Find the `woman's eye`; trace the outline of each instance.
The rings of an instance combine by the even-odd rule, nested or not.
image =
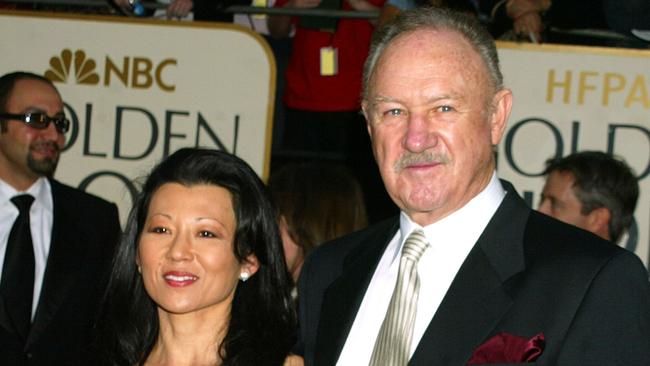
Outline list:
[[[157,233],[161,234],[169,232],[168,231],[168,229],[164,227],[154,227],[154,228],[150,230],[153,233]]]
[[[213,232],[203,230],[205,231],[200,231],[199,234],[200,237],[211,238],[217,237],[216,236]]]
[[[438,106],[438,110],[442,112],[450,112],[454,110],[454,108],[450,106],[446,105],[444,105],[439,107]]]

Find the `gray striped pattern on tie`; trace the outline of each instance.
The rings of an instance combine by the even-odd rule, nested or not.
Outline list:
[[[429,245],[422,230],[416,229],[408,237],[402,250],[397,281],[387,312],[376,340],[369,366],[406,366],[408,362],[417,308],[417,303],[419,291],[419,278],[417,272],[417,264],[422,255]]]

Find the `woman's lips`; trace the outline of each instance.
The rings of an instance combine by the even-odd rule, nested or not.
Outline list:
[[[187,272],[169,271],[171,272],[167,272],[162,276],[167,284],[173,287],[183,287],[191,285],[199,279],[199,277],[191,273]]]

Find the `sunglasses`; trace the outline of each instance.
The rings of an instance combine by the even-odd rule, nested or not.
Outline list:
[[[66,118],[62,116],[54,117],[50,117],[43,113],[10,114],[8,113],[0,113],[0,118],[4,118],[14,120],[18,120],[23,122],[29,126],[33,128],[40,129],[44,129],[48,127],[50,122],[54,123],[56,130],[60,133],[66,133],[69,129],[70,125],[70,121]]]

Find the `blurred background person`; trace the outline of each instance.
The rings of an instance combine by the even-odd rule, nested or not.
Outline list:
[[[595,151],[584,151],[549,161],[545,170],[546,180],[542,193],[539,211],[562,221],[581,228],[613,242],[618,243],[623,234],[629,229],[633,221],[634,212],[639,194],[638,180],[631,169],[625,162],[603,152]]]
[[[118,248],[106,297],[106,312],[102,320],[103,336],[99,343],[99,361],[114,365],[282,365],[294,340],[295,316],[289,294],[289,280],[285,265],[274,213],[262,182],[248,165],[240,159],[225,152],[199,149],[180,149],[155,167],[146,181],[130,215],[124,236]]]
[[[375,19],[272,15],[268,17],[268,30],[273,38],[286,38],[295,29],[290,56],[286,71],[283,100],[285,117],[281,134],[276,135],[282,140],[274,142],[272,172],[287,163],[310,159],[346,164],[362,187],[370,222],[379,221],[397,212],[397,208],[390,199],[380,181],[378,169],[373,162],[366,122],[360,112],[360,97],[363,64],[368,54],[370,39],[375,28]],[[386,0],[277,0],[274,6],[290,9],[318,9],[341,10],[347,12],[380,10]]]
[[[360,185],[344,166],[328,163],[306,162],[286,165],[272,175],[269,182],[269,187],[276,210],[288,269],[296,284],[304,260],[315,247],[325,242],[363,228],[367,225],[367,218],[362,191]]]
[[[494,37],[504,40],[518,41],[577,44],[623,47],[648,48],[650,44],[638,36],[639,31],[650,29],[650,0],[638,0],[619,1],[611,0],[572,0],[562,1],[540,0],[387,0],[380,13],[379,24],[383,25],[402,10],[425,6],[444,7],[473,14],[485,25]]]
[[[562,1],[540,0],[484,0],[479,2],[481,10],[491,15],[490,28],[494,37],[509,38],[513,36],[533,42],[542,42],[641,48],[648,48],[649,44],[645,41],[633,36],[633,30],[650,29],[650,1],[646,0],[566,0]],[[612,36],[597,36],[607,31]],[[570,32],[572,30],[582,30],[582,33]],[[515,34],[508,35],[509,31]]]
[[[146,16],[151,16],[155,14],[156,17],[162,16],[168,19],[198,20],[203,21],[233,22],[233,14],[225,11],[230,5],[248,5],[249,3],[245,0],[228,0],[224,1],[204,0],[109,0],[123,13],[127,15]],[[162,4],[156,12],[152,7],[145,7],[138,3],[154,3],[156,2]],[[135,8],[141,9],[134,13]]]
[[[286,73],[286,87],[283,100],[287,108],[283,147],[297,151],[327,153],[333,154],[344,160],[355,129],[365,129],[365,122],[359,112],[360,108],[361,73],[374,27],[370,20],[355,18],[293,17],[286,15],[269,15],[268,20],[268,30],[273,38],[287,38],[295,27],[291,55]],[[346,11],[379,10],[385,0],[346,0],[340,1],[302,0],[277,0],[274,7],[306,9],[319,7]]]

